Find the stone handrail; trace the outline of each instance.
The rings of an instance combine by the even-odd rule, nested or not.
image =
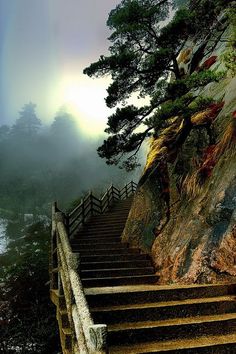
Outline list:
[[[67,230],[65,222],[65,218],[63,213],[57,209],[56,202],[53,206],[52,215],[52,247],[51,270],[51,291],[57,291],[58,297],[64,297],[70,330],[71,330],[70,336],[71,338],[70,353],[79,353],[90,354],[94,353],[99,354],[106,354],[106,342],[107,326],[104,324],[94,324],[88,306],[84,293],[82,284],[79,275],[79,259],[77,254],[73,253],[70,244]],[[66,343],[63,343],[61,335],[61,337],[63,352],[66,352]],[[60,317],[60,308],[57,314],[57,318]],[[60,333],[63,332],[63,328],[60,328]],[[62,327],[61,321],[58,321],[60,326]]]
[[[66,215],[59,210],[55,202],[52,207],[52,227],[50,269],[50,289],[51,299],[57,307],[57,318],[59,326],[62,348],[64,354],[76,354],[80,353],[87,354],[103,354],[107,353],[107,345],[106,341],[107,335],[107,326],[104,324],[95,324],[91,315],[86,299],[80,277],[80,258],[79,253],[73,253],[70,242],[70,238],[73,237],[73,233],[93,215],[105,213],[115,201],[127,198],[133,194],[137,188],[137,184],[132,181],[120,190],[112,185],[107,190],[101,199],[98,198],[91,193],[77,206],[70,213]]]

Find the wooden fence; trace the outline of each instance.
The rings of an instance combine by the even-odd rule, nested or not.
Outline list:
[[[85,224],[86,222],[92,215],[101,214],[107,211],[116,201],[128,198],[130,196],[136,191],[137,185],[135,182],[131,181],[123,187],[125,188],[119,189],[112,185],[107,190],[105,194],[99,199],[91,192],[84,198],[82,199],[80,204],[73,209],[67,216],[67,225],[69,237],[73,236],[74,232],[78,230],[81,226]]]

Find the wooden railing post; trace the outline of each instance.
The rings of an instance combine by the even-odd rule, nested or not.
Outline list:
[[[93,215],[94,214],[93,205],[93,196],[92,191],[90,191],[89,196],[90,210],[90,214]]]
[[[108,204],[107,202],[108,208],[109,210],[110,204],[110,196],[109,189],[107,189],[107,196]]]
[[[101,197],[100,199],[100,214],[102,214],[103,210],[103,201]]]
[[[134,183],[135,182],[131,181],[131,190],[133,194],[135,192]]]
[[[65,226],[67,230],[69,238],[70,238],[70,234],[69,221],[69,216],[66,214],[64,214],[64,220]]]
[[[84,226],[85,220],[85,199],[83,196],[82,201],[81,208],[82,212],[82,216],[81,214],[82,219],[82,223]]]
[[[128,197],[128,188],[126,183],[125,188],[126,197]]]
[[[121,199],[121,189],[118,189],[118,198]]]
[[[112,183],[111,186],[111,200],[113,204],[114,198],[114,187]]]

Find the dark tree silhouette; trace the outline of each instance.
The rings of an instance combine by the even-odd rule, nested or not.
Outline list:
[[[171,21],[167,21],[172,7],[176,5],[176,1],[164,0],[123,0],[115,9],[110,12],[107,24],[112,33],[109,38],[111,43],[109,56],[101,55],[99,60],[83,70],[89,77],[101,77],[109,74],[112,78],[112,82],[107,91],[106,103],[108,107],[114,107],[121,103],[124,107],[118,107],[115,113],[108,118],[108,127],[105,131],[110,135],[98,149],[98,153],[102,158],[106,158],[108,164],[117,164],[122,161],[124,166],[129,169],[135,167],[137,160],[137,153],[146,137],[152,134],[157,135],[167,119],[173,114],[185,117],[186,128],[189,132],[189,111],[185,109],[192,98],[187,95],[189,89],[193,88],[194,84],[186,81],[177,63],[177,58],[188,37],[201,36],[204,31],[196,19],[198,15],[196,7],[190,11],[189,7],[183,6],[176,11]],[[144,98],[149,98],[150,102],[140,108],[127,104],[127,100],[135,93]],[[203,84],[195,77],[195,88]],[[169,80],[171,75],[175,77],[175,82]],[[207,27],[203,15],[202,22]],[[213,79],[208,74],[208,81]],[[129,156],[124,162],[124,155]],[[181,4],[186,3],[182,0]]]

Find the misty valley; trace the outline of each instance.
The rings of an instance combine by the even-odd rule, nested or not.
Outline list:
[[[56,200],[63,210],[69,211],[91,188],[96,195],[100,196],[112,182],[118,186],[123,186],[125,182],[136,176],[133,172],[129,173],[116,167],[107,166],[105,162],[97,156],[96,150],[103,137],[98,135],[94,137],[88,136],[81,132],[74,118],[63,108],[59,111],[50,125],[45,126],[37,116],[35,104],[29,103],[24,105],[14,124],[10,126],[4,125],[0,126],[0,164],[1,168],[0,185],[0,295],[1,302],[0,311],[0,321],[2,325],[0,353],[8,353],[23,352],[17,347],[18,342],[30,352],[39,352],[52,353],[60,348],[57,327],[52,306],[49,302],[48,275],[48,263],[51,209],[52,202]],[[2,338],[10,338],[10,347],[8,342],[4,342]],[[28,334],[22,339],[22,331]],[[26,320],[27,313],[31,321]],[[30,327],[33,320],[34,325]]]

